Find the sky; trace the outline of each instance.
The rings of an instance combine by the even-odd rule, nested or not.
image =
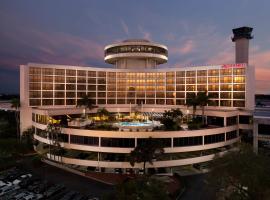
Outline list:
[[[30,0],[0,0],[0,93],[19,93],[19,65],[31,62],[53,64],[60,64],[105,67],[112,67],[104,62],[104,46],[130,38],[142,38],[166,45],[169,51],[169,60],[163,67],[175,67],[196,66],[234,63],[235,58],[234,44],[231,40],[232,34],[232,28],[247,26],[253,27],[254,39],[250,41],[250,63],[256,68],[256,93],[270,94],[270,28],[269,24],[270,16],[270,0],[202,0],[122,0],[48,0],[44,1]]]

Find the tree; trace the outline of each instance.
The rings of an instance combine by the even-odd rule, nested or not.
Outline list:
[[[186,100],[186,103],[187,107],[192,107],[193,109],[192,115],[193,119],[195,118],[195,114],[197,109],[197,107],[199,104],[197,97],[195,93],[191,93],[191,95],[190,93]]]
[[[153,200],[160,199],[165,200],[170,199],[168,193],[166,186],[166,183],[151,177],[142,177],[140,178],[139,178],[127,181],[120,185],[116,187],[116,198],[108,198],[108,199],[129,200],[135,200],[142,199]]]
[[[61,135],[61,125],[59,124],[53,123],[49,123],[47,126],[47,132],[50,143],[49,141],[49,151],[50,157],[52,152],[53,152],[53,154],[57,153],[57,155],[61,156],[62,152],[61,142],[62,142],[60,135]],[[53,146],[53,150],[52,148]],[[61,158],[62,160],[62,157]]]
[[[229,152],[222,157],[218,157],[213,160],[211,166],[211,170],[208,176],[208,180],[210,184],[216,191],[219,195],[225,197],[222,199],[241,199],[245,200],[260,199],[260,200],[269,199],[270,193],[270,176],[269,172],[270,168],[270,158],[262,155],[257,155],[252,151],[252,147],[246,145],[242,145],[238,151]]]
[[[149,162],[152,166],[153,162],[152,162],[155,157],[156,158],[160,157],[164,152],[163,145],[160,140],[156,140],[150,137],[137,145],[134,150],[131,151],[130,156],[130,163],[133,167],[135,164],[135,163],[139,163],[143,162],[143,172],[145,175],[145,167],[147,162]]]
[[[210,96],[206,93],[208,92],[206,91],[202,92],[198,92],[197,96],[196,97],[198,105],[201,107],[202,111],[202,122],[204,126],[205,124],[205,113],[204,115],[205,110],[205,106],[207,106],[207,104],[208,104],[210,100]]]
[[[175,130],[179,129],[179,124],[182,118],[183,114],[180,109],[173,109],[166,111],[163,113],[163,118],[162,116],[161,122],[164,126],[166,130]]]
[[[104,118],[106,115],[107,117],[111,114],[110,113],[106,108],[100,108],[97,110],[97,114],[100,118]]]
[[[86,95],[85,94],[82,98],[77,100],[77,107],[83,107],[84,109],[84,115],[85,119],[87,117],[86,113],[86,109],[89,109],[90,110],[94,108],[95,106],[96,108],[94,100],[90,98]]]
[[[14,108],[15,108],[15,116],[16,124],[17,136],[19,140],[20,138],[20,100],[17,98],[15,98],[11,100],[11,107]]]

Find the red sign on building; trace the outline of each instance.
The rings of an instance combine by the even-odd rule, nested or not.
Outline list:
[[[239,68],[246,67],[246,63],[238,63],[236,64],[224,64],[223,63],[222,68]]]

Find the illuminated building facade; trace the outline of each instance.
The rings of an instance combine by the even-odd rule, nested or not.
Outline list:
[[[88,167],[95,167],[110,170],[117,168],[125,170],[130,168],[137,169],[142,167],[139,163],[132,167],[126,159],[131,150],[139,143],[149,137],[162,140],[165,145],[165,155],[164,160],[156,160],[153,165],[146,166],[150,168],[164,168],[173,170],[177,166],[206,162],[212,159],[216,153],[222,154],[235,145],[240,139],[239,135],[242,130],[250,130],[253,126],[249,123],[239,123],[244,118],[251,117],[254,104],[254,68],[246,63],[213,65],[209,66],[195,66],[182,68],[158,68],[159,64],[166,63],[168,59],[168,50],[166,46],[143,40],[127,40],[117,44],[105,46],[105,62],[113,64],[115,68],[105,68],[74,66],[54,65],[30,63],[26,65],[22,65],[20,70],[21,86],[21,107],[22,131],[31,126],[35,128],[35,140],[45,145],[50,145],[54,142],[44,133],[51,118],[62,116],[79,115],[83,109],[76,107],[77,101],[85,95],[89,96],[99,108],[105,108],[112,113],[130,113],[134,107],[144,113],[161,113],[172,108],[180,108],[184,114],[188,115],[192,110],[186,106],[186,100],[200,91],[208,91],[211,99],[205,110],[208,124],[212,126],[211,129],[171,131],[128,130],[116,131],[103,131],[80,129],[68,126],[62,128],[61,146],[66,149],[83,152],[94,155],[92,159],[82,159],[65,156],[61,158],[61,162]],[[85,112],[92,114],[97,112],[97,108]],[[59,158],[48,155],[49,158],[58,161]],[[196,114],[201,116],[201,109],[198,108]],[[237,43],[237,39],[233,40]]]

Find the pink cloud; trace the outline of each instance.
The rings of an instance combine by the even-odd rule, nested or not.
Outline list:
[[[190,53],[193,52],[196,47],[195,42],[194,40],[187,40],[183,45],[179,45],[179,47],[171,47],[170,49],[170,53],[177,55],[185,55]]]

